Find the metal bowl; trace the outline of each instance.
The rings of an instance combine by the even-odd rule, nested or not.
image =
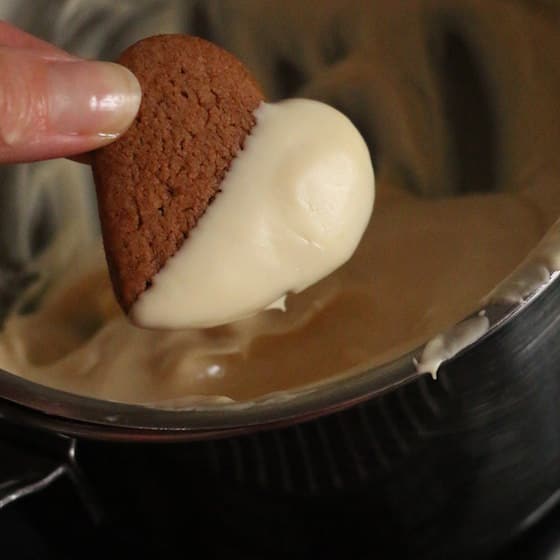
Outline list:
[[[29,425],[57,433],[101,440],[138,441],[202,440],[227,437],[226,441],[200,444],[214,459],[216,476],[222,484],[264,491],[251,476],[229,479],[232,461],[241,466],[237,472],[267,472],[265,490],[304,494],[351,491],[367,487],[370,500],[381,500],[412,540],[414,551],[432,550],[432,558],[448,556],[452,542],[462,542],[465,555],[493,549],[537,518],[554,501],[560,482],[560,343],[559,228],[556,224],[520,267],[483,301],[479,309],[446,332],[396,360],[374,369],[362,368],[288,394],[264,396],[250,403],[223,404],[177,410],[109,402],[70,394],[33,383],[4,371],[0,371],[0,414],[10,423]],[[58,2],[45,23],[29,13],[21,2],[4,6],[12,20],[71,50],[87,55],[111,57],[135,39],[155,32],[188,31],[220,42],[244,58],[273,97],[296,94],[325,98],[349,113],[366,137],[378,169],[389,169],[417,195],[434,196],[462,194],[469,190],[492,190],[500,182],[529,183],[545,169],[546,188],[553,188],[560,171],[555,161],[558,115],[550,115],[549,127],[541,128],[547,111],[536,96],[560,85],[550,47],[560,15],[551,2],[504,2],[418,0],[403,8],[392,2],[325,2],[318,14],[320,24],[310,24],[296,2],[270,3],[143,1],[120,2],[118,9],[103,2]],[[370,115],[364,109],[369,89],[359,66],[343,66],[354,46],[379,33],[378,54],[391,66],[410,67],[400,25],[417,34],[417,44],[435,64],[440,85],[455,101],[455,112],[435,119],[427,157],[399,138],[407,123],[407,113]],[[43,169],[56,169],[52,163],[1,169],[0,244],[3,275],[1,299],[7,308],[23,284],[33,281],[33,264],[71,211],[61,207],[54,180],[42,185]],[[453,174],[435,150],[451,134],[461,149],[476,137],[461,111],[461,92],[504,63],[502,91],[509,91],[501,111],[487,100],[479,106],[496,128],[518,102],[527,109],[534,102],[534,114],[516,115],[501,137],[488,133]],[[314,81],[309,70],[320,59],[336,73],[349,73],[346,91],[337,90],[327,74]],[[79,205],[95,211],[89,194],[74,183],[84,178],[70,177],[70,189],[65,189],[67,209]],[[287,447],[292,471],[301,474],[286,487],[286,468],[277,469],[278,441],[296,441]],[[517,41],[543,45],[540,59],[528,45],[526,54],[505,64],[509,47]],[[269,31],[271,23],[300,29],[299,40],[283,44]],[[421,111],[428,107],[420,82],[411,86],[425,102],[408,108]],[[433,361],[433,344],[446,347],[442,360]],[[535,96],[520,102],[523,83]],[[420,160],[426,173],[421,177],[411,171]],[[321,453],[308,451],[319,438]],[[510,150],[510,159],[499,159],[499,152]],[[413,71],[397,75],[402,81],[414,75]],[[376,73],[372,81],[388,79],[387,75]],[[520,143],[512,147],[507,143],[515,136]],[[436,382],[426,373],[437,370]],[[527,126],[525,142],[518,140]],[[314,36],[316,27],[327,34]]]
[[[338,2],[325,3],[317,24],[310,28],[304,14],[296,19],[296,4],[279,7],[246,4],[243,8],[225,3],[182,3],[145,1],[123,3],[117,11],[100,3],[59,2],[50,22],[32,18],[21,6],[7,15],[50,40],[88,56],[111,56],[139,36],[165,31],[187,31],[207,36],[224,44],[246,59],[273,97],[296,93],[327,99],[351,115],[367,139],[379,174],[399,172],[416,192],[428,196],[464,194],[469,179],[477,178],[477,189],[494,189],[500,182],[488,183],[488,175],[497,174],[498,163],[485,159],[477,149],[453,170],[436,148],[446,139],[455,143],[454,129],[464,124],[460,116],[436,115],[437,108],[427,103],[423,108],[433,113],[434,128],[448,128],[433,141],[434,164],[420,166],[429,179],[421,178],[414,149],[393,137],[412,107],[396,110],[389,127],[381,128],[375,102],[387,107],[387,100],[378,92],[377,61],[368,70],[359,59],[400,28],[391,22],[401,9],[387,2],[347,5],[342,13]],[[172,410],[154,406],[128,405],[72,395],[0,371],[0,392],[3,399],[44,414],[41,421],[67,433],[109,438],[199,438],[276,426],[321,416],[363,402],[438,369],[440,364],[492,335],[509,322],[521,320],[523,310],[555,283],[558,265],[555,252],[560,246],[559,226],[555,226],[510,279],[506,279],[472,315],[437,338],[394,361],[373,369],[359,368],[311,386],[280,395],[266,395],[250,403],[206,405]],[[40,268],[36,264],[57,233],[80,217],[80,225],[73,230],[77,245],[97,234],[93,191],[79,186],[92,183],[87,170],[68,170],[57,161],[2,169],[2,194],[3,300],[6,306]],[[500,141],[492,123],[503,115],[490,115],[493,101],[509,107],[498,95],[484,89],[485,61],[476,49],[484,49],[488,30],[500,7],[481,8],[477,2],[464,0],[451,9],[445,3],[427,2],[407,9],[406,30],[416,23],[423,31],[401,48],[402,80],[417,77],[425,95],[431,93],[417,73],[406,68],[413,56],[411,48],[420,44],[435,70],[431,82],[443,89],[442,100],[449,98],[448,109],[459,109],[457,88],[480,82],[480,91],[469,91],[471,104],[477,101],[486,132]],[[345,28],[352,19],[380,20],[370,43],[353,41]],[[273,35],[274,22],[281,16],[291,23],[295,40],[289,45]],[[513,19],[527,16],[536,30],[542,24],[543,14],[521,7],[508,11]],[[510,153],[500,163],[502,176],[521,174]],[[519,22],[499,29],[500,50],[508,49],[508,36]],[[294,41],[307,48],[304,56],[293,56]],[[506,71],[500,79],[520,79],[526,76]],[[259,40],[271,51],[263,55],[254,46]],[[412,106],[416,98],[405,95],[404,102]],[[320,42],[318,35],[326,30],[331,34]],[[476,130],[465,133],[477,142]],[[382,52],[381,63],[394,54]],[[408,166],[394,163],[409,157]],[[486,151],[497,151],[495,146],[484,144]],[[434,363],[434,344],[440,350]],[[341,65],[347,76],[340,81]],[[238,40],[242,30],[247,40]],[[557,83],[549,79],[543,87]],[[531,166],[535,157],[526,157]],[[354,76],[357,67],[363,75]],[[504,60],[494,53],[500,64]]]

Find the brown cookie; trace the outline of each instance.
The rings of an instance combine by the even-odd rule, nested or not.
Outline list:
[[[163,35],[142,40],[126,50],[117,61],[133,72],[141,83],[143,98],[139,112],[130,129],[115,142],[97,151],[92,158],[105,251],[113,285],[118,300],[126,313],[145,289],[149,288],[153,277],[181,246],[208,206],[219,192],[222,180],[255,123],[253,112],[263,99],[261,90],[244,66],[232,55],[213,44],[199,38],[181,35]]]

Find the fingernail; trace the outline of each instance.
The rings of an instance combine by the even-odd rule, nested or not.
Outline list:
[[[58,61],[48,64],[48,117],[50,129],[61,134],[116,137],[129,127],[137,113],[141,99],[141,89],[137,79],[129,70],[117,64],[105,62],[84,61],[68,62]]]

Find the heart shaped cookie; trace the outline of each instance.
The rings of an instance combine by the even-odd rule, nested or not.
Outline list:
[[[95,154],[93,163],[106,256],[117,299],[132,321],[143,327],[160,328],[210,327],[239,320],[271,307],[282,308],[286,294],[300,292],[334,271],[351,257],[361,239],[372,212],[375,180],[367,146],[354,125],[341,113],[318,101],[298,99],[266,104],[258,86],[240,62],[217,46],[190,36],[161,36],[144,40],[127,50],[119,60],[137,76],[144,92],[141,107],[133,126],[119,139]]]

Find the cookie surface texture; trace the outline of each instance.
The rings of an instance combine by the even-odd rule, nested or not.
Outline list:
[[[170,257],[179,249],[220,189],[221,182],[255,123],[253,112],[263,99],[260,89],[245,67],[231,54],[202,39],[181,35],[163,35],[142,40],[125,51],[117,62],[133,71],[142,86],[143,97],[139,113],[129,130],[115,142],[97,151],[93,156],[93,170],[96,186],[100,218],[107,260],[115,293],[122,308],[127,312],[142,292],[150,287],[152,279]]]

